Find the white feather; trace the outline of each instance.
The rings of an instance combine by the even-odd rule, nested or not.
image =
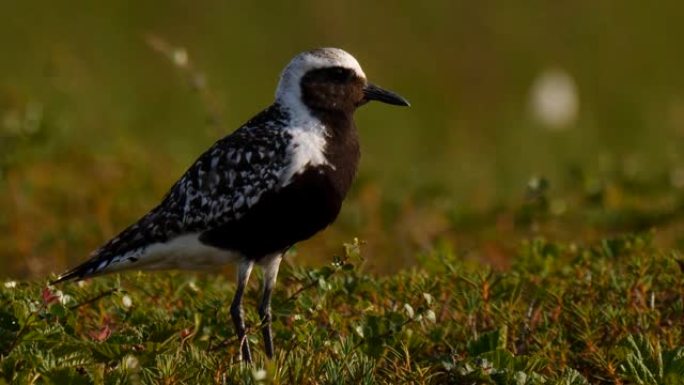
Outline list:
[[[105,271],[110,272],[133,269],[154,270],[179,269],[200,270],[215,268],[239,261],[243,259],[239,253],[219,249],[200,242],[198,233],[180,235],[168,241],[151,244],[145,248],[127,253],[118,258],[105,268]],[[138,258],[135,262],[128,259],[130,257]]]
[[[302,173],[306,168],[311,167],[330,165],[325,155],[326,140],[324,128],[322,124],[313,118],[310,124],[316,125],[316,128],[309,125],[288,128],[288,130],[293,137],[288,147],[290,161],[281,178],[282,187],[288,185],[292,180],[293,176]]]

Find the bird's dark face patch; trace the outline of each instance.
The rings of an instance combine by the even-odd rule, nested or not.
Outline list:
[[[314,110],[332,111],[353,112],[355,108],[364,103],[364,94],[363,89],[365,85],[365,80],[357,75],[353,70],[342,67],[328,67],[309,71],[302,77],[301,82],[302,100],[307,107]]]

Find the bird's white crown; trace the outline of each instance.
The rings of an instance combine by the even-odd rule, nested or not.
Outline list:
[[[341,49],[337,48],[320,48],[304,52],[299,54],[293,58],[283,71],[276,92],[276,101],[283,105],[292,109],[298,112],[305,110],[301,98],[301,90],[300,83],[303,76],[311,70],[332,67],[341,67],[349,69],[355,72],[357,76],[365,79],[366,77],[359,63],[352,55]]]

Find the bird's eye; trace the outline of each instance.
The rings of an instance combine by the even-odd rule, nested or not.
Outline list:
[[[332,80],[342,83],[347,82],[350,78],[351,74],[349,70],[339,67],[335,67],[337,68],[332,68],[331,75]]]

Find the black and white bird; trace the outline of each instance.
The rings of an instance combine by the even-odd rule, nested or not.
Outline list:
[[[360,155],[358,136],[353,117],[356,108],[372,100],[402,106],[410,104],[401,96],[369,83],[357,60],[340,48],[323,48],[304,52],[294,57],[281,74],[274,103],[231,134],[219,140],[198,159],[173,186],[159,205],[94,252],[87,261],[60,276],[53,283],[81,279],[124,270],[185,269],[207,269],[234,262],[238,265],[237,288],[230,310],[241,346],[241,358],[250,363],[251,358],[241,306],[243,294],[254,264],[260,265],[264,270],[263,296],[258,309],[262,321],[266,356],[273,357],[270,302],[280,263],[285,252],[296,243],[309,238],[332,223],[338,215],[343,200],[355,176]]]

